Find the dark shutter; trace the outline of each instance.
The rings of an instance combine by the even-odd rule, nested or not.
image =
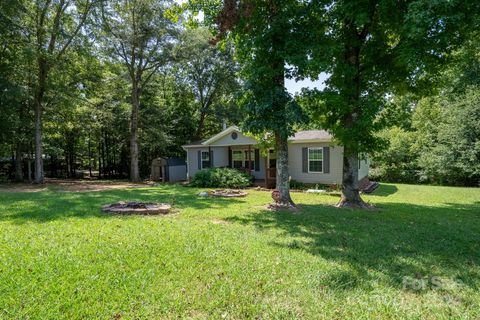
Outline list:
[[[255,167],[255,171],[260,171],[260,156],[259,149],[254,149],[254,159],[255,163],[254,165]]]
[[[232,168],[233,167],[232,162],[232,151],[231,147],[228,147],[228,167]]]
[[[323,173],[330,173],[330,148],[328,147],[323,147]]]
[[[213,150],[210,150],[209,154],[210,158],[210,167],[212,168],[214,167],[214,163]]]
[[[302,148],[302,171],[305,173],[309,172],[308,171],[308,148]]]
[[[201,150],[198,150],[198,169],[201,170],[202,168],[202,163],[201,154]]]

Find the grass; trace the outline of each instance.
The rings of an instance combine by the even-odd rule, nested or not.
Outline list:
[[[336,198],[324,195],[294,193],[294,200],[301,205],[301,214],[265,211],[262,206],[270,201],[270,193],[254,191],[245,199],[201,199],[196,197],[197,189],[175,186],[79,193],[48,191],[33,193],[0,193],[0,318],[130,319],[163,318],[241,318],[408,319],[480,319],[480,189],[383,184],[375,195],[364,197],[379,207],[378,213],[331,208]],[[128,199],[173,202],[179,213],[165,217],[115,216],[100,214],[99,209],[102,204]]]

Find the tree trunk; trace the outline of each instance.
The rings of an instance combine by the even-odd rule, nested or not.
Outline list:
[[[277,169],[276,176],[276,188],[279,192],[280,196],[279,205],[289,207],[295,207],[295,204],[291,198],[289,190],[289,181],[288,158],[288,142],[286,137],[282,137],[281,133],[275,132],[275,140],[277,156],[276,169]]]
[[[358,175],[358,166],[359,158],[357,152],[352,152],[346,147],[344,147],[343,163],[342,192],[340,201],[337,203],[336,207],[340,207],[359,208],[364,209],[372,207],[363,201],[360,195]]]
[[[362,208],[362,209],[371,208],[371,206],[364,202],[360,195],[358,176],[359,161],[358,152],[358,142],[354,141],[356,144],[348,146],[344,145],[343,163],[342,192],[341,198],[336,206],[339,207]],[[357,42],[352,41],[352,45],[346,48],[345,59],[346,64],[350,66],[354,73],[349,79],[352,90],[348,100],[350,111],[344,118],[344,127],[352,132],[362,113],[361,102],[361,82],[360,59],[360,48]],[[358,39],[357,29],[350,23],[350,33],[354,39]]]
[[[18,182],[23,182],[23,153],[22,155],[21,147],[19,142],[16,143],[15,156],[15,181]]]
[[[195,135],[195,139],[199,140],[202,138],[203,134],[204,127],[205,123],[206,113],[202,111],[200,114],[200,118],[199,121]]]
[[[27,169],[28,181],[31,182],[32,182],[32,177],[31,162],[31,158],[30,153],[27,160]]]
[[[45,60],[39,57],[38,62],[38,66],[39,70],[38,75],[38,81],[34,99],[35,127],[35,177],[34,182],[38,184],[44,184],[43,158],[42,160],[43,153],[42,130],[42,119],[43,107],[42,107],[46,84],[47,69]]]
[[[139,107],[139,92],[138,83],[134,80],[132,84],[132,111],[131,115],[130,150],[130,180],[133,182],[140,182],[139,168],[138,163],[138,153],[139,155],[138,146],[138,129]]]

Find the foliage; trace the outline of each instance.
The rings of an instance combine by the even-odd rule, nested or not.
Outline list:
[[[239,86],[237,77],[238,65],[233,58],[233,45],[227,41],[223,46],[211,46],[213,36],[206,28],[186,29],[181,36],[181,40],[174,51],[175,58],[177,62],[173,71],[180,81],[191,87],[197,103],[195,119],[198,119],[194,134],[196,139],[215,134],[222,129],[221,122],[237,124],[241,120],[234,99]],[[208,125],[209,120],[213,123]]]
[[[442,72],[434,89],[427,94],[419,95],[395,96],[387,108],[379,116],[386,118],[389,123],[396,124],[403,129],[393,128],[380,133],[381,137],[391,143],[389,148],[377,153],[374,157],[373,168],[372,172],[375,178],[386,181],[396,181],[459,185],[478,185],[480,178],[478,174],[478,141],[480,135],[478,131],[478,80],[477,76],[480,64],[479,53],[480,43],[478,33],[472,32],[467,42],[459,49],[452,53],[452,60]]]
[[[378,180],[388,182],[395,182],[414,183],[419,182],[419,172],[417,160],[418,155],[415,150],[416,132],[407,131],[398,127],[393,127],[379,132],[380,138],[389,141],[389,146],[380,152],[376,153],[371,164],[369,175],[371,180]]]
[[[216,188],[245,188],[252,185],[252,176],[247,173],[231,168],[211,168],[207,169],[203,169],[197,172],[193,178],[190,184],[195,187]]]
[[[437,78],[442,67],[448,60],[449,54],[467,39],[471,29],[478,25],[479,4],[474,1],[406,1],[400,2],[387,0],[371,1],[310,1],[310,14],[306,20],[313,32],[309,32],[311,46],[306,47],[304,62],[298,63],[297,68],[300,75],[316,78],[322,72],[329,74],[324,90],[314,90],[305,93],[304,101],[310,108],[315,121],[331,132],[344,147],[343,193],[342,202],[360,204],[361,200],[358,192],[357,161],[360,153],[371,153],[383,149],[387,144],[376,133],[387,124],[378,116],[387,104],[388,96],[394,93],[410,91],[428,91]]]
[[[425,117],[425,112],[416,117],[416,125],[418,136],[426,135],[427,138],[417,139],[417,144],[420,154],[418,161],[425,179],[432,182],[445,184],[476,185],[480,184],[480,95],[477,88],[468,91],[463,95],[450,99],[434,101],[428,106],[430,119]],[[418,110],[426,109],[425,107]]]
[[[290,179],[289,183],[289,187],[292,189],[302,190],[307,188],[307,185],[305,183],[292,179]]]
[[[379,203],[379,212],[343,211],[333,208],[336,197],[292,192],[295,202],[300,203],[300,214],[266,211],[263,206],[272,198],[269,192],[250,190],[248,197],[240,199],[198,198],[199,189],[170,185],[151,188],[141,188],[95,192],[55,192],[48,184],[46,192],[0,193],[0,273],[0,318],[61,319],[105,319],[114,318],[137,319],[203,318],[268,319],[314,319],[320,316],[326,319],[443,319],[458,318],[475,319],[480,316],[480,291],[479,205],[480,192],[479,188],[459,188],[382,184],[373,195],[364,195],[366,201]],[[174,203],[177,214],[160,217],[121,217],[102,214],[99,209],[102,205],[122,200]],[[441,288],[429,287],[431,277],[441,277],[445,286]],[[410,281],[425,279],[426,287],[410,287]],[[461,286],[454,286],[459,279]]]
[[[236,58],[241,65],[240,75],[243,82],[242,94],[239,101],[244,110],[244,118],[242,124],[245,130],[255,134],[262,135],[270,133],[274,136],[277,155],[277,172],[276,187],[280,192],[280,201],[286,205],[293,205],[289,192],[288,180],[289,176],[288,171],[287,139],[293,133],[293,129],[296,124],[304,120],[302,110],[285,88],[285,77],[291,77],[287,66],[297,54],[299,42],[296,30],[304,6],[303,2],[288,0],[262,1],[260,0],[246,1],[225,0],[222,7],[219,1],[203,1],[191,0],[190,5],[194,12],[199,9],[203,9],[206,14],[206,24],[210,27],[215,29],[217,42],[222,39],[234,40]]]

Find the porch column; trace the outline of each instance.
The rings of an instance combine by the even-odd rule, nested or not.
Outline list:
[[[264,162],[265,164],[265,188],[268,188],[269,186],[269,175],[268,158],[268,153],[266,158],[265,156]]]
[[[251,145],[249,145],[248,148],[248,168],[250,174],[251,172]]]
[[[213,161],[212,156],[211,148],[209,145],[208,149],[209,157],[210,168],[213,168],[213,163],[212,159]]]

